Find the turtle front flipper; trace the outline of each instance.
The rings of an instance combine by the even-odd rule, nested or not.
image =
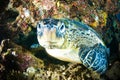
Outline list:
[[[84,66],[85,66],[89,69],[97,72],[98,73],[102,74],[107,70],[108,62],[109,51],[106,47],[99,43],[100,44],[97,44],[92,47],[88,48],[84,47],[80,49],[79,50],[79,55],[80,59]]]

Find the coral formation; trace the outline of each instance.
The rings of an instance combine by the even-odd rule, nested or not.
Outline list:
[[[120,0],[0,0],[0,43],[1,41],[0,50],[0,80],[54,80],[52,79],[59,80],[85,80],[96,79],[100,80],[103,79],[105,80],[112,79],[116,80],[119,79],[119,74],[116,72],[120,72],[119,71],[120,62],[119,64],[120,54],[120,16],[119,18],[120,10]],[[87,24],[92,27],[100,33],[105,43],[110,49],[111,54],[110,57],[109,67],[108,71],[104,74],[100,75],[91,71],[90,71],[83,66],[78,64],[69,63],[60,61],[50,57],[50,56],[46,55],[46,51],[42,48],[32,49],[30,47],[33,43],[37,43],[36,38],[36,25],[38,21],[45,18],[50,18],[48,17],[57,18],[68,18],[83,22]]]

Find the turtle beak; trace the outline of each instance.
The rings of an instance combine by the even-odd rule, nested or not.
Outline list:
[[[48,28],[44,28],[43,34],[42,38],[46,41],[53,42],[56,40],[56,29],[54,28],[49,30]]]

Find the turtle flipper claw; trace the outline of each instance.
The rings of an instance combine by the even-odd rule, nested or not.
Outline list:
[[[102,74],[107,70],[108,62],[108,58],[109,54],[108,56],[108,51],[105,46],[104,46],[100,44],[97,44],[92,47],[88,48],[84,48],[80,49],[79,55],[80,59],[84,66],[85,66],[89,69],[93,69],[92,70],[97,72],[101,74]]]

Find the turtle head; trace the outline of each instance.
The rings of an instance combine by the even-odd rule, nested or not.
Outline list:
[[[44,19],[39,22],[38,21],[37,28],[37,38],[40,45],[45,48],[59,48],[63,45],[64,41],[65,31],[66,31],[65,26],[65,24],[61,21],[57,19],[53,19],[49,18],[50,19]]]

